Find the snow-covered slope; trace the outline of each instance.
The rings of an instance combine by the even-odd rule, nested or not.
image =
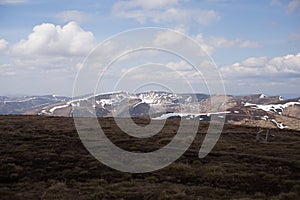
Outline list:
[[[220,113],[220,115],[226,114],[225,122],[231,123],[247,125],[276,127],[281,129],[286,128],[300,128],[298,125],[300,121],[300,99],[290,99],[284,100],[279,96],[267,96],[263,94],[259,94],[243,96],[221,96],[215,95],[211,96],[203,94],[176,94],[168,92],[156,91],[145,92],[136,94],[118,91],[118,92],[87,95],[82,97],[75,98],[61,97],[53,95],[41,96],[33,96],[13,98],[7,97],[0,97],[0,114],[33,114],[57,116],[72,116],[79,113],[79,116],[89,116],[93,113],[100,117],[149,117],[153,119],[164,119],[177,117],[189,119],[209,120],[209,115]]]
[[[283,112],[285,108],[287,108],[291,106],[297,105],[300,106],[300,101],[296,102],[289,102],[282,104],[272,104],[262,105],[249,103],[245,103],[244,105],[245,107],[249,107],[263,110],[268,112],[272,112],[282,115]]]

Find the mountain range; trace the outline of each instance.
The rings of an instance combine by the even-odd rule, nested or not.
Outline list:
[[[82,97],[74,98],[53,95],[37,96],[11,97],[0,96],[0,114],[5,115],[10,114],[33,115],[66,116],[65,117],[73,116],[75,111],[81,110],[80,116],[90,116],[89,113],[94,113],[99,117],[139,117],[155,119],[180,118],[190,119],[204,121],[209,121],[212,115],[216,115],[223,118],[225,113],[225,123],[271,128],[287,129],[295,129],[300,130],[300,98],[284,99],[280,96],[267,96],[263,94],[259,94],[240,96],[225,95],[227,96],[199,94],[178,94],[160,91],[148,91],[150,92],[137,93],[119,92],[105,93],[94,95],[87,95]],[[83,110],[77,109],[83,107]]]

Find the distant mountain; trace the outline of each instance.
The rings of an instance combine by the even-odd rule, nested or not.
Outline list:
[[[200,94],[179,94],[157,91],[151,91],[134,94],[126,92],[117,92],[85,96],[78,98],[60,97],[53,95],[42,96],[8,97],[0,97],[0,114],[31,114],[57,116],[91,116],[91,113],[95,113],[99,117],[145,117],[154,119],[181,118],[208,121],[213,114],[222,117],[226,113],[226,123],[265,127],[272,127],[296,129],[300,129],[300,98],[290,99],[285,100],[280,96],[267,96],[263,94],[248,95],[242,96],[232,96],[230,95],[224,96]]]
[[[50,107],[54,105],[63,103],[72,100],[70,99],[72,98],[53,95],[46,95],[42,96],[30,96],[16,97],[12,97],[0,96],[0,114],[35,114],[39,112],[42,108],[50,106]]]

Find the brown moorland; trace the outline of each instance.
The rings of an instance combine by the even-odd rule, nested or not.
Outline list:
[[[268,142],[259,142],[255,140],[257,128],[244,126],[226,125],[217,144],[211,153],[203,159],[198,159],[198,152],[208,127],[207,122],[201,122],[195,139],[188,151],[175,162],[167,167],[157,171],[141,174],[124,173],[110,168],[96,160],[84,147],[77,134],[72,118],[36,116],[0,116],[0,199],[40,199],[44,200],[61,199],[275,199],[300,199],[300,131],[272,129]],[[169,119],[164,128],[156,135],[148,139],[137,139],[127,135],[118,128],[112,118],[98,119],[106,134],[115,144],[124,149],[137,152],[148,152],[163,147],[173,138],[179,125],[180,119]],[[149,122],[145,119],[135,119],[136,123],[143,126]]]

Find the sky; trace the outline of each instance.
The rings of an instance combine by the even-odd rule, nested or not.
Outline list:
[[[288,97],[300,97],[300,0],[153,0],[149,1],[135,0],[118,1],[102,0],[52,1],[32,0],[0,0],[0,95],[39,95],[52,94],[68,96],[72,95],[77,75],[84,66],[84,62],[97,46],[113,36],[125,31],[147,27],[167,28],[186,35],[199,44],[216,65],[225,87],[226,93],[235,95],[263,93],[269,95],[282,95]],[[130,90],[128,83],[143,84],[133,78],[145,80],[145,76],[154,83],[158,82],[158,70],[165,78],[166,84],[172,82],[172,75],[165,70],[166,66],[184,76],[185,80],[190,78],[194,80],[192,86],[195,92],[207,93],[203,80],[195,81],[195,77],[188,63],[164,52],[145,52],[141,55],[133,55],[125,62],[117,63],[107,75],[105,84],[98,86],[100,92],[108,92],[114,89],[117,81],[121,90]],[[138,64],[142,65],[144,60],[143,70],[129,70],[131,66]],[[162,38],[161,43],[177,39],[166,36]],[[134,73],[118,83],[118,78],[126,76],[129,72]],[[141,34],[137,36],[137,40],[147,39]],[[106,47],[105,54],[110,53],[110,47]],[[181,44],[177,43],[177,48],[181,48]],[[154,61],[161,64],[150,64]],[[151,89],[148,85],[143,88]]]

